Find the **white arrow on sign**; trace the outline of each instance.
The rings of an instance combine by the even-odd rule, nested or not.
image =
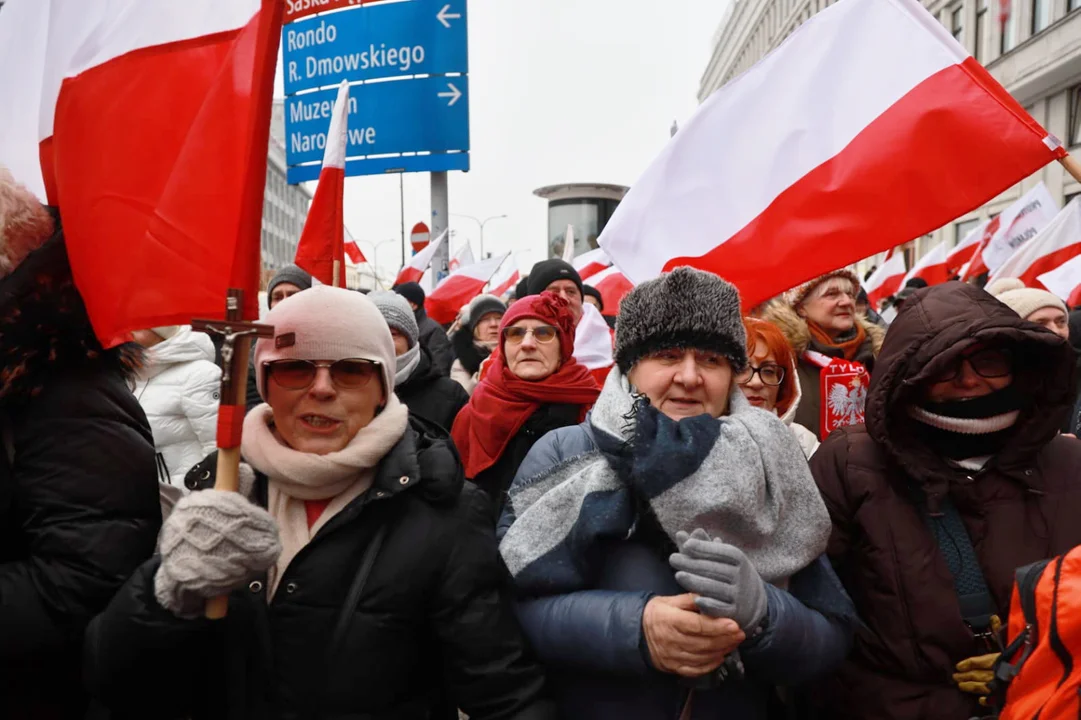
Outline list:
[[[451,24],[447,20],[455,19],[459,19],[462,17],[460,13],[450,13],[451,6],[447,3],[440,11],[437,15],[437,19],[442,23],[445,28],[450,28]]]
[[[448,107],[454,105],[462,95],[461,91],[458,90],[454,84],[448,83],[449,92],[444,92],[438,93],[438,97],[443,98],[449,98]]]

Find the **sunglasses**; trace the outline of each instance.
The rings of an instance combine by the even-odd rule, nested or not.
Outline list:
[[[998,378],[1010,375],[1013,370],[1013,355],[1010,350],[1003,348],[989,348],[977,351],[967,356],[962,356],[951,366],[934,378],[934,382],[946,382],[956,379],[961,373],[962,364],[967,362],[974,372],[985,378]]]
[[[785,369],[779,365],[771,363],[767,363],[760,367],[756,367],[748,365],[747,369],[736,375],[736,382],[740,385],[745,385],[751,382],[756,373],[764,385],[771,386],[778,386],[782,384],[785,376]]]
[[[381,366],[378,362],[361,359],[344,359],[333,362],[317,362],[306,360],[277,360],[265,364],[269,377],[280,387],[290,390],[301,390],[310,387],[314,382],[319,368],[329,368],[332,383],[338,388],[355,389],[365,387],[380,371]]]
[[[546,344],[551,342],[557,338],[557,329],[551,326],[542,325],[534,328],[516,327],[511,327],[503,329],[503,336],[505,341],[513,345],[521,344],[525,339],[527,335],[531,334],[537,343]]]

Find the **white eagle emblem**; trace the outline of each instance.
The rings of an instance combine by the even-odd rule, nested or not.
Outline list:
[[[863,422],[866,397],[866,387],[855,378],[849,387],[840,382],[832,385],[828,399],[828,406],[832,417],[835,421],[834,427],[842,427]]]

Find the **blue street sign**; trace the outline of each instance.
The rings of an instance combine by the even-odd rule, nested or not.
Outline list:
[[[350,86],[347,158],[425,151],[431,152],[464,151],[469,149],[469,123],[468,78],[463,75],[368,83]],[[322,161],[337,89],[293,95],[285,100],[286,144],[289,166]]]
[[[379,3],[312,17],[286,25],[281,31],[286,95],[309,89],[336,85],[343,80],[356,81],[418,75],[456,74],[468,72],[466,0],[410,0],[406,2]]]

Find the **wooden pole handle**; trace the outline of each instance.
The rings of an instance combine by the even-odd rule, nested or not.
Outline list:
[[[1059,160],[1069,175],[1071,175],[1076,181],[1081,182],[1081,162],[1071,155],[1068,154]]]
[[[337,259],[333,260],[332,275],[332,287],[341,287],[339,275],[341,267],[341,261]]]
[[[237,492],[239,488],[239,467],[241,455],[240,446],[231,448],[219,448],[218,452],[214,490]],[[229,369],[232,389],[235,389],[235,396],[229,399],[233,405],[241,407],[245,404],[247,371],[251,344],[245,337],[234,347],[231,367]],[[227,615],[228,596],[220,596],[207,601],[205,616],[209,619],[222,619]]]

